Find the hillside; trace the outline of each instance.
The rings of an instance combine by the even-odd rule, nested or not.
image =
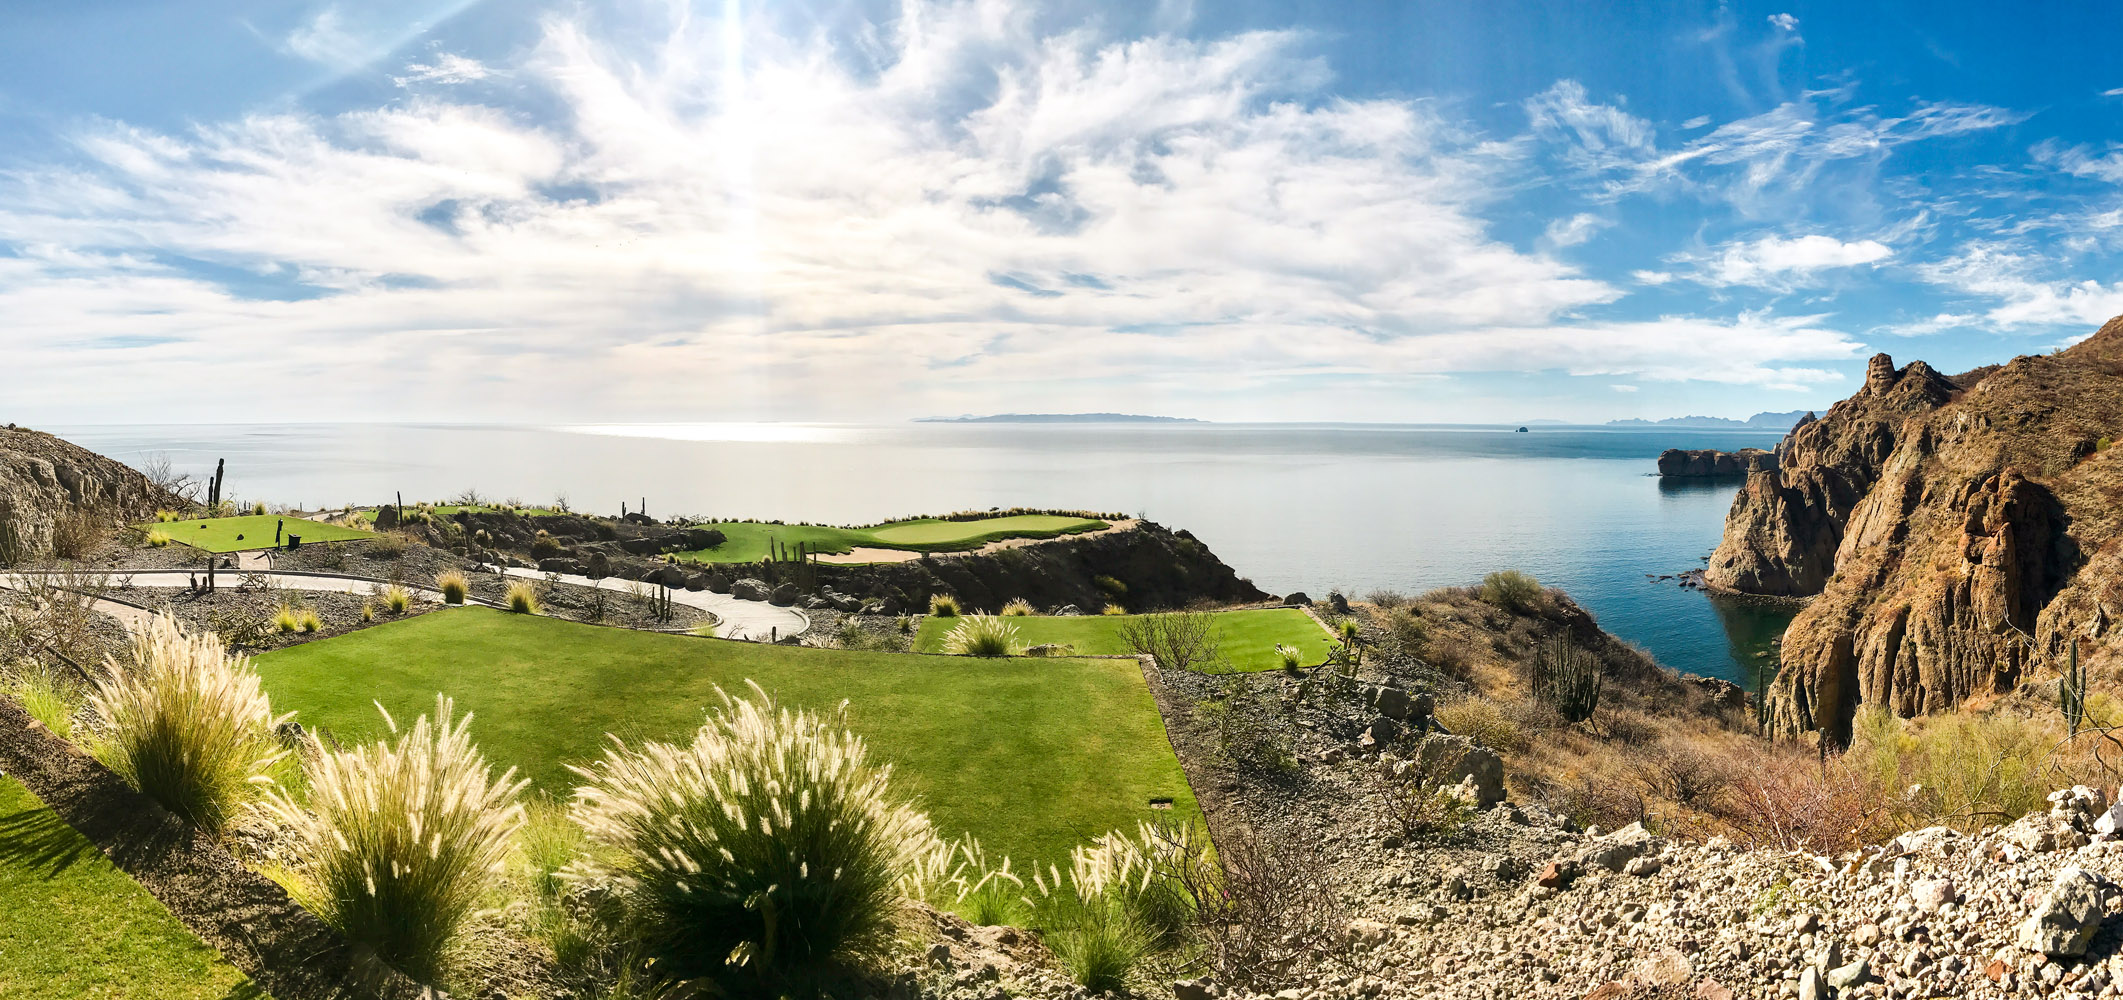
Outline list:
[[[1755,474],[1737,497],[1705,579],[1714,588],[1760,595],[1814,598],[1784,636],[1781,673],[1772,697],[1776,725],[1789,732],[1823,729],[1844,740],[1859,703],[1878,703],[1903,716],[1947,709],[2052,673],[2074,637],[2097,674],[2105,667],[2123,606],[2123,453],[2108,446],[2123,430],[2123,317],[2066,352],[2020,358],[1948,379],[1918,360],[1898,370],[1884,353],[1873,358],[1864,387],[1820,418],[1797,427],[1778,446],[1779,472]]]
[[[51,555],[56,547],[66,551],[89,540],[81,535],[103,533],[122,520],[144,517],[174,500],[133,468],[49,434],[11,425],[0,429],[0,565]]]

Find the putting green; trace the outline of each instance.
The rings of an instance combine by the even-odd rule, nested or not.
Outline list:
[[[18,782],[0,776],[0,997],[114,1000],[270,1000],[212,947],[198,939],[164,906]]]
[[[723,532],[728,540],[715,548],[679,553],[678,558],[704,562],[757,562],[769,558],[777,545],[792,551],[800,544],[815,553],[844,554],[859,546],[917,551],[962,551],[977,548],[991,541],[1012,538],[1049,538],[1107,528],[1106,521],[1073,516],[1033,514],[962,520],[927,518],[898,521],[867,527],[844,527],[753,522],[716,522],[703,525]]]
[[[1298,648],[1305,666],[1324,662],[1333,643],[1330,636],[1317,621],[1295,607],[1214,612],[1223,664],[1206,672],[1247,672],[1274,669],[1281,665],[1274,646],[1284,644]],[[1026,645],[1059,644],[1069,646],[1069,652],[1082,655],[1123,655],[1131,652],[1121,635],[1123,626],[1144,616],[1133,615],[1101,616],[1014,616],[1007,618]],[[945,637],[965,619],[924,617],[914,647],[921,652],[942,652]]]
[[[289,516],[268,514],[167,522],[148,522],[138,526],[144,530],[161,532],[173,541],[216,554],[276,548],[275,529],[279,525],[285,533],[300,536],[305,544],[366,539],[374,537],[372,532]]]
[[[611,732],[629,740],[687,738],[718,701],[715,687],[741,694],[750,678],[784,703],[830,711],[846,700],[852,725],[894,769],[894,787],[918,797],[946,836],[974,833],[991,854],[1066,866],[1071,846],[1156,815],[1199,815],[1139,667],[1130,660],[1034,659],[990,660],[751,644],[615,629],[469,607],[436,613],[264,654],[255,661],[276,707],[343,740],[375,738],[384,730],[372,698],[402,721],[430,708],[439,690],[476,715],[471,731],[493,762],[520,767],[540,790],[566,796],[576,782],[564,766],[597,757]],[[1167,801],[1175,813],[1154,811],[1155,800]]]

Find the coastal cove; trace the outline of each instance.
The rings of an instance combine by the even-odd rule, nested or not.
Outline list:
[[[1791,617],[1784,607],[1716,598],[1660,578],[1699,568],[1718,541],[1737,481],[1664,479],[1654,475],[1661,450],[1772,448],[1781,434],[1759,429],[1556,427],[1397,425],[674,425],[563,427],[314,424],[253,425],[64,426],[51,431],[126,462],[163,452],[181,469],[199,474],[226,458],[231,492],[245,499],[318,507],[390,498],[442,499],[467,488],[544,505],[563,492],[574,509],[608,513],[646,501],[652,516],[752,517],[851,525],[968,508],[1053,507],[1137,513],[1196,535],[1242,575],[1274,593],[1429,589],[1476,582],[1488,571],[1516,567],[1567,591],[1608,629],[1676,669],[1749,682],[1753,663]]]

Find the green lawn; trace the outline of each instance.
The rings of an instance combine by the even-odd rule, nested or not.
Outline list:
[[[775,541],[792,549],[801,542],[814,552],[843,555],[858,546],[925,551],[960,551],[979,547],[989,541],[1008,538],[1044,538],[1105,528],[1107,522],[1071,516],[1047,515],[1014,515],[966,521],[922,518],[854,528],[814,525],[792,525],[749,522],[719,522],[702,525],[722,531],[728,540],[714,548],[680,553],[678,558],[706,562],[756,562],[767,558]]]
[[[267,996],[213,949],[198,939],[156,899],[14,780],[0,776],[0,997],[46,1000],[229,1000]]]
[[[139,526],[146,530],[159,530],[175,541],[213,553],[222,553],[275,548],[275,525],[284,523],[284,532],[301,536],[305,544],[322,542],[365,539],[374,537],[372,532],[281,515],[268,514],[178,521],[165,523],[150,522]]]
[[[1270,670],[1280,666],[1273,647],[1279,643],[1299,648],[1307,666],[1325,661],[1332,639],[1318,623],[1296,607],[1218,612],[1214,613],[1222,634],[1220,651],[1229,662],[1228,670],[1236,672]],[[1064,644],[1080,655],[1114,655],[1130,653],[1120,636],[1122,625],[1141,616],[1086,615],[1061,617],[1027,616],[1008,618],[1027,645]],[[939,652],[945,636],[963,619],[924,617],[914,647],[920,652]]]
[[[441,612],[265,654],[256,661],[277,709],[296,710],[304,725],[326,727],[341,739],[374,737],[383,730],[372,697],[402,721],[430,708],[438,689],[478,716],[471,729],[492,761],[520,766],[540,789],[564,796],[574,784],[563,765],[597,756],[609,731],[630,739],[688,737],[716,701],[714,684],[737,693],[749,677],[786,703],[829,709],[848,699],[854,726],[895,769],[895,786],[918,796],[945,835],[974,832],[991,854],[1066,865],[1070,846],[1151,816],[1151,799],[1170,798],[1181,816],[1198,811],[1137,666],[1126,660],[990,660],[770,646],[623,630],[468,608]]]

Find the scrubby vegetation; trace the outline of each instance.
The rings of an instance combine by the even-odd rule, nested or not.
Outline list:
[[[445,604],[458,605],[465,603],[469,590],[469,581],[463,572],[455,570],[448,570],[436,575],[436,586]]]
[[[943,640],[943,651],[950,654],[990,657],[1016,656],[1022,653],[1025,647],[1017,628],[1001,617],[976,615],[961,620]]]
[[[928,615],[935,618],[955,618],[961,614],[961,606],[957,598],[951,595],[939,593],[931,596],[928,603]]]
[[[538,615],[541,610],[539,595],[535,585],[527,581],[517,581],[509,584],[505,597],[506,606],[513,613],[529,615]]]

